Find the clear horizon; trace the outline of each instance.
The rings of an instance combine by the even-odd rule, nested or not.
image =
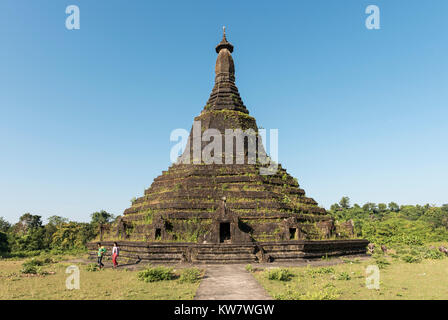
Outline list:
[[[86,0],[32,2],[5,0],[0,5],[0,67],[3,75],[0,79],[0,216],[13,223],[26,212],[47,217],[58,215],[77,221],[89,221],[91,213],[102,209],[119,216],[129,207],[131,198],[141,196],[155,178],[170,166],[171,131],[178,128],[190,130],[194,119],[203,109],[213,86],[216,55],[214,48],[222,38],[222,25],[226,26],[227,39],[233,44],[237,87],[246,106],[261,128],[279,130],[279,161],[320,206],[328,208],[344,196],[361,205],[367,202],[409,204],[446,204],[448,185],[448,109],[448,51],[446,14],[448,2],[413,0],[404,4],[399,0],[379,1],[348,0],[343,5],[327,1],[227,1],[225,7],[221,2],[204,0],[188,3],[177,1],[157,2],[135,1],[131,4],[122,1]],[[381,30],[367,30],[365,7],[375,3],[381,10]],[[65,26],[67,5],[76,5],[80,7],[81,29],[68,31]]]

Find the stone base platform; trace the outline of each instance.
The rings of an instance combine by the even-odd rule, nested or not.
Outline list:
[[[130,262],[170,263],[223,264],[233,263],[238,264],[247,263],[285,262],[321,258],[325,256],[332,257],[336,256],[357,255],[365,254],[368,240],[297,240],[278,242],[260,242],[233,244],[222,243],[214,244],[180,243],[166,243],[127,241],[118,242],[120,249],[120,261],[126,260]],[[114,242],[102,241],[102,245],[107,249],[106,258],[110,256]],[[91,258],[96,258],[96,242],[90,242],[88,246]]]

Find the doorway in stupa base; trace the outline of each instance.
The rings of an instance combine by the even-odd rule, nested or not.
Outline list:
[[[219,239],[220,237],[220,243],[231,243],[231,235],[230,226],[230,222],[221,222],[220,225],[220,234]]]
[[[226,207],[225,202],[223,202],[213,218],[208,230],[201,240],[202,243],[236,244],[239,243],[251,243],[253,240],[250,234],[250,228],[243,222],[242,222],[237,214]]]

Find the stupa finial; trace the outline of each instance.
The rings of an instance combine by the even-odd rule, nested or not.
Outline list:
[[[227,27],[223,26],[223,38],[221,42],[216,46],[216,51],[218,54],[220,50],[225,48],[229,50],[231,54],[233,51],[233,45],[227,41],[226,36],[226,28]]]

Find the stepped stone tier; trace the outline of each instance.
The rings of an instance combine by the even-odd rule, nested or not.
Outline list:
[[[121,245],[121,256],[156,262],[254,262],[293,260],[328,255],[361,254],[366,252],[367,240],[353,240],[353,227],[352,223],[338,224],[312,198],[308,197],[295,179],[279,164],[272,167],[273,162],[266,154],[256,121],[249,113],[241,98],[235,83],[235,70],[232,54],[234,47],[227,40],[224,31],[223,40],[215,47],[218,54],[215,69],[215,84],[208,100],[200,115],[195,118],[185,150],[176,163],[157,177],[141,198],[136,198],[115,224],[101,228],[100,240],[105,244],[115,240]],[[210,130],[224,135],[230,130],[235,133],[244,131],[246,135],[231,136],[231,144],[226,143],[226,139],[204,138]],[[212,142],[221,147],[206,153]],[[88,245],[94,253],[95,241]],[[195,135],[203,136],[195,141]],[[243,143],[238,146],[239,137]]]

